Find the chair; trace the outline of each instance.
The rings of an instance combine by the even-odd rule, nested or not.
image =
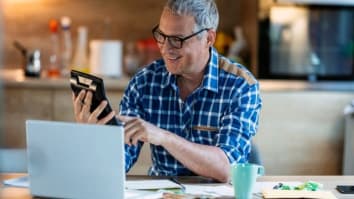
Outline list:
[[[27,158],[26,149],[8,149],[0,148],[0,172],[9,173],[23,173],[27,172]]]
[[[261,157],[260,156],[258,147],[252,142],[251,147],[251,151],[248,158],[248,162],[254,164],[262,165]]]

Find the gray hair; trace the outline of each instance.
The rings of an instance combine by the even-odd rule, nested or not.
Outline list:
[[[168,0],[165,6],[166,7],[170,9],[174,14],[185,16],[193,16],[196,22],[196,28],[195,26],[196,31],[203,28],[208,28],[212,29],[216,32],[219,21],[219,15],[218,10],[216,4],[214,0]]]

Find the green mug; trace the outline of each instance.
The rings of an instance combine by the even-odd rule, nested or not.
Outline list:
[[[234,190],[235,196],[236,199],[251,199],[252,197],[252,193],[256,180],[258,176],[264,175],[264,167],[260,165],[247,163],[238,163],[240,164],[235,164],[231,166],[231,178]]]

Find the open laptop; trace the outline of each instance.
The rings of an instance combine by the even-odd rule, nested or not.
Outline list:
[[[32,195],[42,197],[67,198],[112,198],[119,199],[124,198],[125,167],[124,160],[124,131],[122,126],[98,125],[33,120],[26,120],[26,127],[27,150],[28,162],[28,169],[30,184],[30,190]]]

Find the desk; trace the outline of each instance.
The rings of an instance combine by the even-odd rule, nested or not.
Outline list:
[[[326,190],[331,190],[337,198],[342,199],[354,199],[354,194],[340,194],[335,188],[337,184],[346,185],[354,185],[354,176],[262,176],[256,180],[260,182],[265,182],[269,181],[270,182],[277,181],[275,182],[288,181],[299,181],[303,182],[311,180],[314,181],[319,182],[323,184]],[[29,189],[24,188],[8,187],[3,187],[3,185],[0,185],[1,189],[0,194],[0,199],[32,199],[30,194]],[[207,180],[207,179],[200,177],[181,177],[179,180],[183,183],[194,183],[198,184],[207,183],[212,186],[213,182]],[[0,174],[0,179],[2,180],[11,178],[18,177],[25,175],[26,174]],[[141,179],[152,178],[147,176],[128,176],[127,179]],[[214,183],[219,185],[221,183]]]

